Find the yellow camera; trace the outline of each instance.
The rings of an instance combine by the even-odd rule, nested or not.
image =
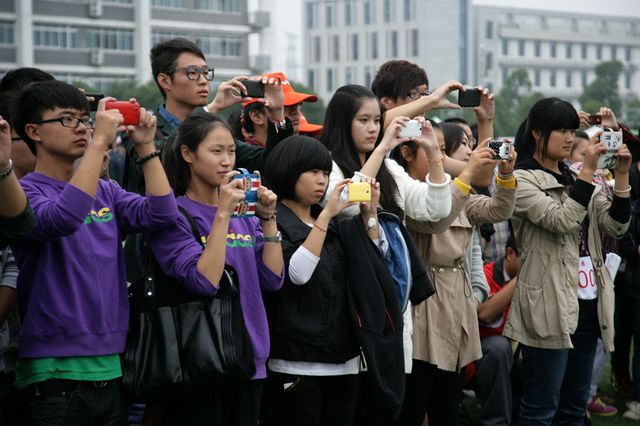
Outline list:
[[[347,185],[348,189],[348,193],[347,200],[350,202],[371,202],[371,187],[370,183],[366,182],[352,182]]]

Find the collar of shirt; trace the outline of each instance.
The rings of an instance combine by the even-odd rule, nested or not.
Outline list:
[[[181,124],[181,120],[180,120],[175,116],[166,110],[165,105],[161,105],[159,109],[159,112],[162,116],[168,123],[171,127],[176,128]]]

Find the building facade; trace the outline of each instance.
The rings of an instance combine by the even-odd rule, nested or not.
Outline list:
[[[487,6],[475,6],[473,57],[476,81],[492,88],[495,92],[499,91],[510,72],[518,68],[527,69],[533,90],[546,94],[558,96],[575,102],[585,87],[595,79],[595,68],[599,63],[612,60],[619,60],[624,67],[618,82],[620,93],[623,99],[637,97],[640,93],[640,18],[634,18],[568,13]]]
[[[405,59],[418,64],[426,70],[430,81],[430,88],[434,88],[450,79],[455,79],[467,83],[471,72],[470,53],[468,48],[471,35],[471,0],[304,0],[303,23],[305,30],[303,45],[306,71],[305,83],[314,88],[321,97],[328,101],[336,89],[345,84],[357,83],[369,87],[379,65],[391,59]]]
[[[116,81],[131,80],[143,83],[152,79],[149,55],[151,47],[159,41],[178,36],[194,40],[204,52],[209,65],[215,67],[216,80],[224,80],[236,75],[249,75],[262,68],[259,58],[249,53],[248,37],[269,24],[269,12],[247,11],[247,0],[0,0],[0,74],[15,67],[30,66],[41,68],[53,74],[59,79],[71,82],[81,82],[92,87],[102,88]]]

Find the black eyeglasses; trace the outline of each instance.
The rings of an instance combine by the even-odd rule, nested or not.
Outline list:
[[[428,96],[432,94],[433,93],[429,91],[425,92],[420,92],[412,91],[407,94],[407,96],[412,100],[417,100],[424,96]]]
[[[12,142],[21,141],[22,141],[22,138],[20,137],[12,137],[11,140]]]
[[[184,71],[185,74],[188,80],[198,80],[202,74],[207,81],[212,81],[214,77],[214,68],[206,66],[202,67],[192,66],[188,66],[184,67],[180,67],[176,68],[166,71],[166,75],[178,71]]]
[[[86,127],[90,129],[94,129],[94,121],[90,118],[79,118],[72,116],[61,116],[63,117],[54,118],[35,122],[32,124],[41,124],[54,122],[58,122],[64,127],[77,129],[81,123]]]

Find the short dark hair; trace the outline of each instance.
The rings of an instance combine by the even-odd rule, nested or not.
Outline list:
[[[166,73],[176,67],[178,58],[183,53],[191,53],[205,60],[204,52],[193,42],[184,38],[173,38],[159,43],[153,46],[150,53],[150,58],[153,77],[164,99],[166,99],[166,94],[157,80],[159,73]]]
[[[12,110],[17,100],[20,95],[20,90],[14,89],[5,91],[4,92],[0,91],[0,116],[4,119],[13,127],[14,127],[12,120]]]
[[[322,170],[330,173],[332,168],[332,161],[331,156],[327,148],[314,138],[302,135],[294,135],[288,137],[278,144],[270,154],[264,166],[263,175],[267,186],[276,193],[279,199],[286,199],[298,201],[295,191],[296,184],[301,174],[311,170]]]
[[[20,90],[33,83],[44,81],[56,80],[52,75],[38,68],[28,67],[22,67],[10,70],[4,75],[0,81],[0,93],[11,90]]]
[[[441,123],[440,127],[444,136],[445,142],[445,155],[451,156],[458,148],[461,145],[463,137],[465,134],[463,129],[459,125],[451,123]]]
[[[191,172],[181,153],[181,146],[185,145],[191,152],[195,152],[200,144],[212,130],[220,126],[228,130],[233,138],[233,132],[228,123],[216,115],[205,112],[194,112],[183,121],[169,138],[162,150],[162,163],[168,178],[170,184],[173,189],[176,196],[180,196],[185,194],[191,179]]]
[[[416,87],[423,84],[428,87],[429,83],[427,75],[424,69],[415,64],[405,60],[392,60],[381,65],[378,70],[371,85],[371,89],[379,99],[385,96],[395,100],[399,97],[406,97],[410,91]]]
[[[510,232],[506,241],[505,246],[505,253],[508,248],[510,248],[517,254],[518,254],[518,250],[515,237],[513,233],[514,232]]]
[[[48,110],[52,110],[55,108],[67,108],[76,109],[84,113],[89,114],[89,105],[86,97],[77,87],[61,81],[53,80],[34,83],[25,88],[15,102],[11,115],[15,131],[28,146],[31,151],[36,154],[35,143],[25,132],[26,125],[32,123],[42,120],[43,113]]]
[[[447,123],[456,123],[469,125],[468,121],[461,117],[451,117],[446,119],[442,122]]]
[[[536,142],[533,132],[538,131],[541,133],[542,155],[546,156],[550,133],[555,130],[566,129],[578,129],[580,125],[579,117],[573,105],[567,101],[554,97],[542,99],[536,102],[530,110],[526,119],[522,122],[517,131],[514,146],[518,156],[517,164],[524,160],[525,157],[534,155],[536,151]]]
[[[266,108],[262,102],[252,102],[251,104],[240,108],[230,114],[227,120],[234,131],[237,138],[244,141],[244,137],[242,133],[242,129],[251,134],[255,133],[255,127],[253,121],[250,119],[249,112],[258,110],[266,112]]]

